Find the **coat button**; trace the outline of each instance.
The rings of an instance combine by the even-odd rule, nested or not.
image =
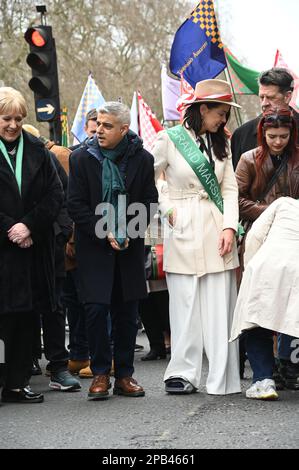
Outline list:
[[[192,184],[189,184],[189,188],[193,189],[194,188],[194,184],[190,183]]]

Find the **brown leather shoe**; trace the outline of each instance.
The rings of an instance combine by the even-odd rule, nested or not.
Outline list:
[[[98,399],[105,398],[109,395],[109,394],[108,390],[112,387],[111,386],[109,375],[99,375],[95,376],[89,389],[88,398]]]
[[[145,394],[144,389],[139,385],[138,384],[136,380],[131,377],[124,377],[126,378],[116,379],[115,382],[113,392],[114,395],[122,395],[131,397],[135,397],[144,396]]]
[[[88,360],[83,361],[75,360],[69,360],[68,363],[68,369],[70,373],[74,374],[78,374],[80,370],[89,366],[90,365],[90,361]]]
[[[79,377],[82,378],[93,378],[94,376],[90,368],[90,366],[86,366],[88,367],[82,368],[79,372]]]

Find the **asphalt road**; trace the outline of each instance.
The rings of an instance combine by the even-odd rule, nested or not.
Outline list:
[[[202,386],[197,394],[181,396],[171,396],[164,394],[163,375],[166,365],[166,360],[143,362],[139,359],[145,352],[137,352],[135,364],[135,376],[146,390],[146,396],[137,398],[120,397],[111,395],[109,399],[104,401],[87,401],[87,392],[91,380],[82,380],[82,391],[74,393],[57,392],[48,389],[48,378],[44,376],[33,377],[31,385],[33,389],[45,392],[45,400],[43,404],[28,405],[2,404],[0,408],[0,449],[29,449],[132,449],[245,449],[249,448],[270,449],[291,449],[299,447],[299,392],[287,391],[280,392],[280,400],[276,402],[263,402],[246,399],[244,394],[225,396],[207,396]],[[144,334],[139,334],[138,340],[148,351],[148,344]],[[242,381],[244,391],[250,384],[250,379]],[[207,366],[205,362],[203,380],[206,376]]]

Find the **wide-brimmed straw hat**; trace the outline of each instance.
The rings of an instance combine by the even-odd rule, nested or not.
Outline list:
[[[195,95],[196,99],[195,102],[214,102],[226,104],[236,107],[240,108],[242,107],[233,101],[233,96],[231,87],[229,83],[225,81],[216,79],[209,79],[197,83],[195,89]]]
[[[179,101],[178,105],[183,108],[187,107],[195,103],[215,102],[229,105],[238,108],[242,107],[233,101],[233,95],[231,87],[229,83],[225,81],[217,79],[208,79],[197,83],[193,95],[183,95]]]

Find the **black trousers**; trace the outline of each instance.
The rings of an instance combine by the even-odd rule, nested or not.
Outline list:
[[[32,352],[34,333],[34,326],[35,316],[33,312],[21,312],[19,313],[0,314],[0,340],[3,341],[5,354],[4,360],[4,364],[0,364],[0,382],[3,387],[9,389],[20,389],[27,385],[32,365]]]
[[[140,301],[139,308],[139,313],[147,335],[149,340],[151,350],[155,350],[157,353],[164,354],[165,350],[164,338],[163,331],[170,332],[169,317],[169,296],[167,290],[162,290],[164,291],[151,292],[148,298]]]
[[[67,369],[69,355],[65,345],[65,318],[66,316],[61,303],[61,295],[64,278],[56,278],[55,285],[56,283],[56,308],[53,312],[48,302],[39,302],[40,307],[35,315],[35,328],[34,339],[33,358],[41,358],[41,343],[40,339],[41,333],[40,329],[42,325],[43,331],[44,353],[46,358],[49,362],[47,368],[54,372],[60,370]]]
[[[134,360],[134,353],[137,331],[138,301],[124,302],[123,298],[121,281],[119,272],[116,265],[114,282],[112,294],[111,304],[107,305],[98,303],[86,303],[85,305],[87,332],[91,362],[91,369],[94,375],[108,374],[111,368],[112,354],[113,354],[115,371],[115,378],[132,377],[134,370],[133,364]],[[112,327],[113,352],[111,346],[111,327],[109,315],[111,315]]]
[[[62,303],[67,313],[69,328],[69,350],[70,359],[76,361],[84,361],[89,360],[89,354],[87,337],[86,326],[86,317],[84,307],[79,298],[79,293],[80,287],[77,268],[67,272],[63,283],[62,298]]]

